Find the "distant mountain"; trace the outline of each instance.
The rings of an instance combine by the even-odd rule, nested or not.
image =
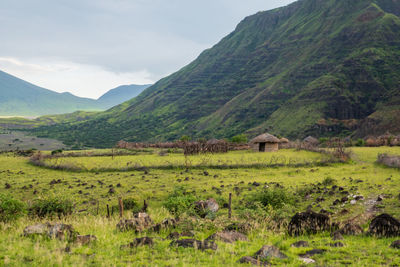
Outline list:
[[[4,72],[0,71],[0,115],[5,116],[35,116],[51,114],[55,114],[68,113],[79,110],[93,111],[102,110],[99,104],[95,100],[87,98],[81,98],[68,93],[59,93],[42,88],[20,79]]]
[[[112,89],[100,97],[97,101],[103,108],[107,109],[122,103],[131,99],[137,96],[147,88],[151,86],[150,84],[146,85],[126,85],[120,86],[114,89]]]
[[[133,99],[80,123],[58,124],[45,128],[38,129],[38,133],[58,138],[68,143],[82,142],[86,145],[99,147],[112,146],[119,140],[136,141],[156,141],[177,139],[182,135],[197,137],[229,137],[244,132],[251,136],[267,131],[292,138],[300,138],[310,134],[318,136],[347,135],[359,136],[383,133],[387,130],[400,132],[400,0],[300,0],[285,7],[258,13],[243,20],[234,31],[213,47],[205,51],[194,61],[177,72],[161,80]]]
[[[136,85],[122,86],[111,90],[97,100],[86,98],[77,97],[68,92],[64,93],[59,93],[46,89],[37,86],[18,78],[4,72],[0,71],[0,116],[35,116],[59,114],[69,113],[77,111],[100,111],[105,110],[131,99],[150,85]]]

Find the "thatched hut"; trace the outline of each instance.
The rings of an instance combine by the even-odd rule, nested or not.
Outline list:
[[[279,149],[289,148],[290,144],[289,145],[289,140],[286,138],[280,138]]]
[[[319,140],[311,136],[306,137],[303,141],[303,143],[309,145],[313,146],[317,146],[319,144]]]
[[[276,137],[270,134],[266,133],[261,135],[260,135],[251,140],[250,143],[251,146],[254,151],[263,152],[269,152],[278,151],[279,147],[280,140]]]

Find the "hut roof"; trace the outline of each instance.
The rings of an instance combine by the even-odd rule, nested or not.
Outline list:
[[[281,138],[280,141],[280,143],[289,143],[289,140],[286,138]]]
[[[319,143],[318,139],[315,138],[311,136],[307,136],[309,137],[306,137],[303,141],[307,143]]]
[[[265,133],[258,136],[251,140],[251,143],[278,143],[281,141],[278,138],[270,134],[266,133]]]

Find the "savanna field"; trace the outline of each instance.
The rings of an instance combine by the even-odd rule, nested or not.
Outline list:
[[[313,259],[316,266],[395,266],[400,264],[399,250],[390,247],[396,237],[378,237],[369,235],[368,230],[371,220],[384,212],[400,220],[400,173],[398,169],[386,167],[376,163],[378,153],[400,155],[400,147],[351,147],[351,161],[344,163],[330,162],[327,155],[314,152],[287,149],[271,153],[256,153],[248,151],[235,151],[224,154],[210,154],[185,157],[180,151],[144,149],[121,154],[113,150],[95,150],[79,152],[73,157],[64,152],[58,156],[43,159],[44,166],[34,166],[28,157],[7,153],[0,155],[0,193],[3,199],[13,199],[21,201],[24,207],[20,215],[10,219],[3,217],[0,226],[0,265],[5,266],[247,266],[237,261],[245,256],[252,256],[265,245],[274,246],[287,257],[271,257],[267,260],[271,265],[298,266],[306,264],[302,258]],[[332,231],[321,231],[315,234],[288,235],[288,225],[293,215],[308,210],[329,215],[330,221],[339,227],[346,224],[361,226],[363,233],[343,234],[343,239],[333,240]],[[68,224],[81,235],[95,235],[97,240],[84,244],[65,238],[53,238],[46,235],[24,235],[25,227],[46,222]],[[202,241],[214,234],[232,227],[232,223],[249,240],[241,240],[230,243],[219,240],[214,240],[216,246],[204,249],[171,245],[177,239],[194,239]],[[145,201],[152,226],[140,231],[117,229],[120,218],[118,203],[120,197],[124,202],[123,218],[129,219],[142,209]],[[202,213],[194,208],[194,202],[214,198],[220,207],[216,212],[206,210]],[[64,214],[59,210],[40,213],[40,204],[53,202],[70,206]],[[152,227],[168,218],[177,218],[174,224],[157,230]],[[152,244],[128,245],[139,237],[152,237]],[[228,194],[232,192],[232,218],[228,217]],[[322,254],[299,256],[313,249],[322,250]],[[298,241],[309,242],[304,248],[291,246]],[[106,216],[108,204],[110,217]],[[176,231],[175,238],[169,235]],[[41,152],[45,156],[51,152]]]

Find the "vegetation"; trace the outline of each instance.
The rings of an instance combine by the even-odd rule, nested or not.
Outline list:
[[[344,235],[343,248],[331,247],[332,240],[329,233],[292,237],[287,234],[287,225],[294,214],[309,208],[317,212],[324,210],[332,212],[331,220],[342,224],[350,221],[366,230],[372,217],[384,213],[388,213],[399,219],[398,190],[400,180],[399,171],[375,163],[379,154],[400,155],[400,147],[353,147],[353,161],[349,163],[337,163],[324,166],[303,166],[298,167],[284,166],[272,168],[198,169],[194,168],[148,169],[124,172],[75,172],[46,169],[31,165],[26,157],[20,157],[10,153],[0,155],[0,175],[3,183],[0,187],[0,193],[36,207],[34,214],[42,215],[26,216],[1,224],[0,237],[1,265],[73,265],[77,266],[90,265],[104,266],[117,265],[167,265],[238,266],[237,260],[244,256],[252,255],[264,245],[274,245],[288,256],[287,260],[272,259],[272,263],[279,265],[302,265],[298,255],[310,249],[326,249],[326,253],[312,257],[318,265],[340,266],[345,264],[370,266],[400,264],[399,251],[389,246],[396,238],[376,238],[365,234],[356,236]],[[223,230],[233,223],[241,230],[245,231],[249,241],[238,241],[232,244],[216,241],[219,248],[215,251],[204,251],[187,248],[170,247],[171,240],[167,238],[172,232],[193,232],[195,239],[203,240],[213,233]],[[135,213],[143,207],[138,203],[148,202],[148,213],[156,225],[167,218],[180,218],[177,228],[137,233],[133,231],[121,232],[116,230],[116,224],[120,221],[118,210],[110,207],[117,206],[119,197],[122,197],[125,209],[124,218],[132,218],[131,207]],[[86,245],[80,245],[64,240],[44,238],[28,238],[21,235],[25,227],[41,222],[61,222],[72,225],[78,233],[97,235],[97,241]],[[197,216],[192,208],[195,201],[215,198],[221,209],[208,218]],[[304,160],[312,162],[319,153],[290,150],[285,150],[274,153],[257,153],[268,158],[297,153]],[[154,236],[154,245],[122,250],[121,246],[131,243],[134,237]],[[250,162],[256,156],[251,152],[242,151],[229,154],[215,155],[214,160],[232,157]],[[340,190],[347,191],[348,196],[361,195],[365,198],[351,205],[352,197],[339,205],[331,204],[344,196]],[[89,157],[69,157],[84,164],[104,157]],[[309,241],[310,248],[295,248],[290,245],[299,240]],[[226,207],[229,197],[232,192],[232,219],[228,219],[228,211]],[[151,161],[164,160],[165,156],[161,156],[155,151],[149,155]],[[191,160],[201,162],[203,155],[195,155]],[[79,152],[100,154],[108,151]],[[107,217],[107,204],[110,208],[110,219]],[[383,196],[382,202],[375,202],[379,196]],[[115,156],[115,161],[127,156]],[[70,253],[64,251],[69,246]],[[73,212],[57,212],[61,210]]]
[[[26,207],[24,203],[8,195],[0,194],[0,222],[7,223],[13,221],[14,221],[24,215],[26,211]]]

